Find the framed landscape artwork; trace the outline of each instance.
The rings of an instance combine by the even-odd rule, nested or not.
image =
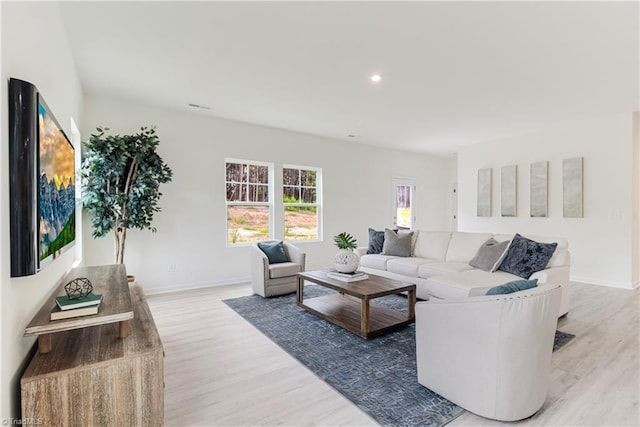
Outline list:
[[[568,218],[583,218],[583,157],[577,157],[579,158],[563,159],[563,217]]]
[[[491,217],[491,199],[492,177],[492,169],[488,168],[488,169],[478,169],[477,206],[477,217]]]
[[[548,161],[543,161],[530,164],[530,217],[547,217],[548,183]]]
[[[517,165],[503,166],[501,172],[501,215],[504,217],[517,217]]]

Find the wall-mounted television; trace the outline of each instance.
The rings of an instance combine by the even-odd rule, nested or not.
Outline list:
[[[42,96],[32,83],[16,79],[9,79],[9,139],[11,276],[16,277],[34,274],[75,244],[75,152],[74,148]]]

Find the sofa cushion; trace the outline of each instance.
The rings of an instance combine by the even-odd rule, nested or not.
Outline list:
[[[527,279],[535,272],[542,270],[546,267],[556,248],[557,243],[541,243],[525,238],[517,233],[512,240],[506,256],[498,269],[521,277]]]
[[[384,241],[382,253],[384,255],[389,255],[405,257],[411,256],[411,250],[412,232],[399,234],[394,231],[389,229],[385,229],[384,236]]]
[[[471,270],[472,268],[468,263],[460,262],[434,262],[425,265],[421,265],[418,271],[418,276],[423,278],[427,278],[440,275]]]
[[[538,279],[528,280],[523,279],[511,282],[491,288],[486,293],[486,295],[499,295],[508,294],[533,288],[537,286]]]
[[[384,237],[384,231],[379,231],[369,228],[368,230],[369,238],[369,242],[366,254],[379,254],[383,251]]]
[[[289,262],[290,260],[285,250],[284,246],[283,241],[276,241],[274,242],[258,242],[257,246],[264,252],[268,259],[270,264]]]
[[[486,241],[493,236],[489,233],[478,233],[452,232],[445,259],[449,263],[450,261],[468,263],[475,256],[479,249]]]
[[[478,296],[485,295],[490,288],[520,279],[522,278],[512,274],[500,271],[493,273],[486,272],[478,269],[474,269],[466,271],[441,275],[429,278],[425,283],[425,287],[428,293],[433,296],[441,299],[464,298],[471,296]]]
[[[493,272],[497,270],[507,253],[510,241],[497,242],[494,238],[489,238],[479,249],[475,256],[469,261],[469,265],[475,268],[490,272]]]
[[[411,233],[411,256],[415,256],[415,245],[419,234],[419,230],[402,229],[402,228],[397,231],[399,235]]]
[[[549,237],[530,235],[522,235],[525,237],[532,240],[543,243],[557,243],[557,247],[547,265],[547,268],[569,266],[570,264],[570,258],[568,250],[568,242],[565,238],[559,237]],[[499,241],[510,240],[515,236],[513,234],[494,234],[494,238]]]
[[[450,232],[438,231],[421,231],[418,236],[415,245],[414,252],[414,256],[422,258],[432,259],[441,261],[445,261],[447,251],[451,234]]]
[[[418,277],[419,268],[423,265],[436,262],[435,260],[430,260],[422,258],[412,257],[404,257],[402,258],[396,258],[387,262],[387,271],[412,277]]]
[[[364,255],[360,257],[360,266],[364,267],[381,270],[387,270],[387,262],[390,260],[398,258],[398,257],[379,254],[367,254],[369,255]]]
[[[301,272],[301,265],[296,263],[288,262],[282,262],[284,263],[269,264],[269,278],[274,279],[284,277],[293,276],[300,272]]]

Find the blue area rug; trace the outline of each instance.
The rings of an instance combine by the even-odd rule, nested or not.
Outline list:
[[[410,325],[400,330],[372,339],[364,340],[349,332],[298,307],[295,302],[295,293],[266,299],[256,295],[225,300],[224,302],[285,350],[381,424],[387,426],[443,426],[459,416],[464,410],[418,383],[415,352],[415,325]],[[407,300],[405,296],[394,295],[376,299],[376,303],[407,313]],[[305,299],[327,294],[333,291],[315,285],[305,285]],[[575,336],[557,331],[554,351]]]

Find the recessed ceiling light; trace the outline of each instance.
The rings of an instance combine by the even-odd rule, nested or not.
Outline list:
[[[382,75],[378,73],[376,73],[371,75],[370,79],[373,83],[377,83],[381,81],[382,79]]]

